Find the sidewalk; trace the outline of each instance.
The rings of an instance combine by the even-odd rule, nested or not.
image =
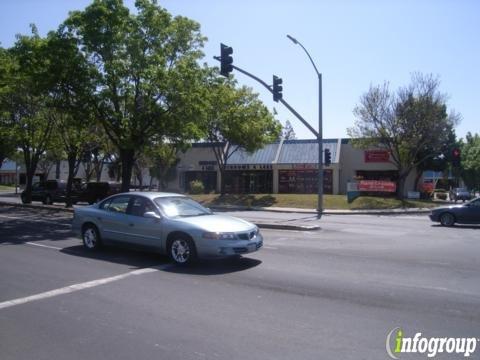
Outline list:
[[[230,215],[238,217],[254,223],[261,228],[285,230],[313,231],[320,229],[319,220],[315,209],[286,208],[278,207],[255,207],[233,206],[210,206],[213,211],[226,213]],[[405,209],[363,210],[346,210],[324,209],[322,215],[391,215],[414,214],[426,214],[430,213],[431,209],[413,208],[407,208]],[[40,203],[26,204],[22,204],[18,195],[12,193],[0,192],[0,205],[26,207],[30,208],[47,209],[57,211],[64,211],[74,213],[72,208],[67,209],[62,205],[44,205]],[[85,205],[75,205],[74,207],[81,206]]]

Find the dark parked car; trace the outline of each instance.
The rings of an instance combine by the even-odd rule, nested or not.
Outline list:
[[[46,180],[48,181],[39,182],[32,184],[32,201],[41,201],[45,204],[49,205],[55,202],[65,202],[66,198],[66,182],[62,181],[54,180]],[[21,199],[24,204],[26,201],[26,197],[24,190],[21,195]],[[77,194],[72,194],[75,201]]]
[[[93,204],[100,201],[109,196],[120,192],[121,185],[117,183],[101,182],[91,182],[82,184],[80,195],[78,201],[84,202],[88,202],[89,204]]]
[[[452,226],[456,223],[463,224],[480,224],[480,197],[473,200],[464,204],[434,209],[430,215],[430,219],[435,222],[440,222],[444,226]]]
[[[469,191],[465,188],[455,188],[450,191],[450,200],[452,200],[456,202],[461,199],[464,203],[467,200],[471,200],[472,197]]]

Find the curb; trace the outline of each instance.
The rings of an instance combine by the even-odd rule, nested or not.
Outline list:
[[[410,209],[390,209],[378,210],[374,209],[370,210],[340,210],[326,209],[321,213],[324,215],[394,215],[417,214],[428,214],[435,208],[412,208]],[[251,207],[231,205],[219,206],[214,205],[209,207],[211,209],[217,211],[262,211],[267,212],[292,213],[317,214],[317,210],[313,209],[289,208],[261,207]],[[21,203],[1,201],[0,198],[0,205],[3,205],[19,207],[36,208],[50,210],[73,212],[74,208],[68,208],[52,205],[23,204]],[[288,226],[286,225],[277,225],[280,226]]]
[[[429,214],[433,208],[412,208],[410,209],[386,209],[378,210],[374,209],[370,210],[341,210],[327,209],[322,212],[323,215],[391,215],[414,214]],[[222,211],[263,211],[268,212],[291,213],[318,214],[315,209],[287,208],[263,207],[230,206],[226,205],[227,206],[210,206],[211,210]]]
[[[320,229],[320,226],[316,225],[287,225],[283,224],[263,223],[255,223],[259,228],[285,230],[310,231],[314,231]],[[17,203],[11,202],[6,202],[0,201],[0,206],[9,206],[22,208],[26,208],[39,209],[53,211],[60,211],[73,213],[75,209],[71,208],[60,207],[52,205],[26,204]]]

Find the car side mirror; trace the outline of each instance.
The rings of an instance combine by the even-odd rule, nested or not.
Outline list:
[[[147,218],[151,218],[156,220],[160,220],[161,218],[161,216],[157,214],[157,213],[153,211],[148,211],[150,212],[145,212],[143,216],[143,217]]]

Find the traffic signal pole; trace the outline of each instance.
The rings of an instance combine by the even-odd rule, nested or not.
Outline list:
[[[224,63],[227,60],[229,68],[234,69],[247,76],[255,80],[265,87],[274,96],[274,100],[280,102],[295,116],[312,132],[317,139],[318,143],[318,193],[317,216],[320,220],[323,210],[323,151],[322,128],[322,79],[321,74],[317,71],[319,82],[319,131],[317,132],[303,117],[280,96],[274,91],[273,86],[269,85],[261,79],[254,75],[232,64],[230,56],[232,53],[229,49],[228,54],[225,53],[226,45],[221,44],[221,51],[222,57],[214,56],[213,59],[220,61],[223,67],[226,67]],[[225,76],[229,76],[222,71],[221,74]],[[310,57],[315,68],[317,68]],[[276,77],[274,75],[274,83]]]
[[[316,136],[314,137],[318,137],[318,133],[301,115],[282,98],[278,100],[280,102],[294,115]],[[273,88],[261,79],[254,75],[234,65],[231,65],[233,69],[234,69],[251,78],[255,80],[261,84],[269,91],[273,94]],[[220,61],[220,57],[214,56],[214,59]]]

